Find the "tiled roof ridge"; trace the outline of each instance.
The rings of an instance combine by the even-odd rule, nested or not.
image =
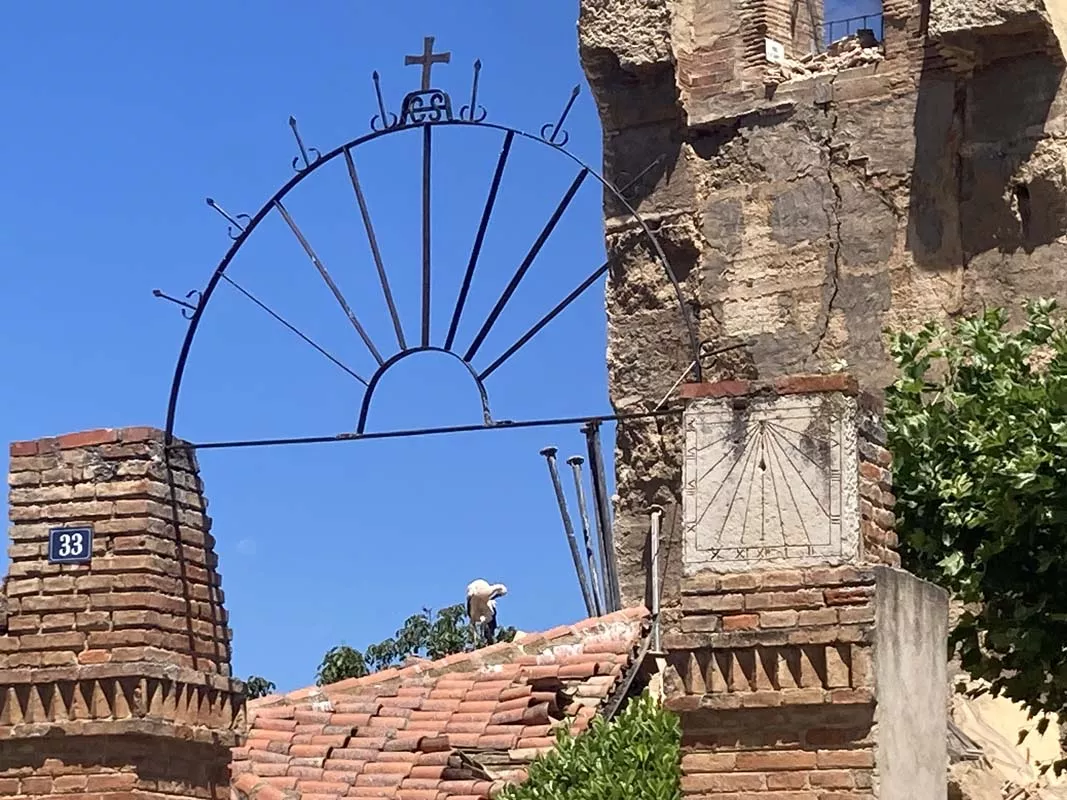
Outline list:
[[[496,796],[504,786],[525,780],[530,762],[554,746],[559,729],[579,735],[631,679],[646,647],[651,620],[646,610],[638,606],[468,653],[383,671],[367,677],[251,702],[247,744],[233,749],[232,800],[338,800],[361,797],[389,797],[398,800],[485,800]]]
[[[634,606],[597,617],[590,617],[568,625],[561,625],[543,632],[527,634],[517,641],[498,643],[472,651],[455,654],[431,661],[422,661],[406,666],[392,667],[358,678],[351,678],[323,686],[312,686],[282,694],[273,694],[247,702],[249,712],[288,703],[301,703],[317,698],[324,700],[327,692],[333,694],[417,678],[433,678],[448,673],[463,673],[507,662],[507,655],[540,653],[553,643],[564,644],[556,641],[582,637],[599,628],[608,634],[612,625],[627,623],[647,623],[651,613],[643,606]]]

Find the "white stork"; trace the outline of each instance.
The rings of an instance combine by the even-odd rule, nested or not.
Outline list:
[[[466,611],[472,627],[482,632],[486,644],[491,644],[495,641],[496,623],[496,598],[501,597],[507,594],[507,587],[502,584],[490,584],[481,578],[473,581],[467,586],[466,595]]]

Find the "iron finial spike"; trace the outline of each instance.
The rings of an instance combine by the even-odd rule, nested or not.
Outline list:
[[[541,136],[547,143],[557,145],[557,138],[562,131],[563,137],[558,146],[562,147],[566,145],[569,139],[569,135],[563,130],[563,126],[576,100],[580,93],[580,84],[576,84],[571,91],[569,99],[563,111],[555,125],[547,124],[541,129]]]
[[[310,167],[310,162],[308,157],[308,153],[298,129],[297,121],[295,116],[290,115],[289,120],[289,125],[292,130],[300,151],[300,157],[304,161],[305,169]],[[293,168],[297,170],[297,164],[298,158],[293,158]]]
[[[395,125],[397,120],[396,116],[387,112],[382,94],[380,74],[376,70],[372,72],[372,76],[379,113],[371,121],[371,126],[372,130],[379,130],[375,122],[380,120],[381,130],[386,130],[391,128]]]
[[[152,293],[154,297],[167,300],[181,307],[182,307],[182,316],[186,319],[191,319],[200,305],[202,296],[199,290],[192,290],[186,294],[186,301],[176,298],[165,293],[158,289],[154,289]],[[187,301],[192,299],[196,296],[196,301],[195,305]]]
[[[471,94],[469,106],[461,109],[461,118],[465,116],[469,121],[478,122],[485,118],[485,113],[479,113],[477,102],[480,74],[482,64],[480,59],[476,59],[474,65]]]
[[[248,215],[242,214],[235,217],[230,214],[213,199],[209,197],[206,200],[207,205],[215,210],[227,220],[231,225],[229,231],[231,238],[238,239],[240,233],[244,233],[246,229],[245,225],[238,220],[243,219],[249,221],[251,219]],[[233,230],[235,227],[239,233],[238,235],[234,235]]]
[[[372,74],[372,78],[374,85],[380,114],[384,122],[386,113],[384,102],[382,95],[381,89],[380,74],[375,70]]]

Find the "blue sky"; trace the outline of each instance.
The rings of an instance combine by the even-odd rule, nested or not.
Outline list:
[[[431,34],[453,59],[433,74],[459,107],[468,97],[473,59],[483,59],[479,97],[492,121],[535,132],[558,117],[575,83],[583,86],[567,125],[572,153],[599,168],[601,130],[577,60],[576,0],[371,3],[135,3],[21,4],[7,8],[0,38],[0,138],[5,156],[0,209],[0,441],[17,440],[97,427],[163,423],[172,370],[186,325],[177,308],[151,296],[156,287],[176,297],[203,286],[229,245],[225,222],[203,202],[210,195],[233,214],[253,212],[290,177],[297,148],[286,119],[295,114],[306,144],[325,151],[367,132],[376,107],[370,73],[377,68],[390,106],[419,82],[418,70],[402,63]],[[585,447],[576,427],[297,447],[202,452],[201,459],[234,635],[236,674],[264,674],[286,690],[310,683],[323,652],[341,641],[360,647],[385,637],[418,608],[461,602],[465,584],[476,576],[509,584],[501,621],[532,631],[585,616],[540,448],[555,443],[562,458]],[[225,285],[209,304],[191,356],[178,411],[177,434],[193,441],[330,434],[354,429],[362,387]],[[603,292],[598,284],[487,382],[494,415],[511,419],[607,413]],[[295,240],[275,213],[248,241],[228,274],[365,376],[374,363]],[[459,339],[469,341],[575,174],[574,165],[549,148],[520,141],[512,154]],[[448,130],[435,141],[433,334],[443,339],[502,137],[488,130]],[[387,356],[396,347],[342,160],[335,161],[307,179],[286,204]],[[418,326],[420,141],[408,131],[361,147],[355,156],[409,339]],[[591,181],[584,186],[478,356],[484,366],[603,261],[600,191]],[[371,410],[369,430],[479,422],[478,399],[461,365],[430,354],[408,359],[383,381]]]

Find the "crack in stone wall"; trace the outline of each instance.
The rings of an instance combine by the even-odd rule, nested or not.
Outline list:
[[[843,204],[841,190],[834,176],[835,140],[838,123],[838,112],[827,103],[825,112],[831,120],[829,133],[826,140],[827,160],[826,178],[833,194],[833,201],[827,208],[828,237],[832,261],[832,269],[828,276],[828,284],[829,296],[827,300],[824,318],[821,322],[819,332],[811,351],[812,356],[817,357],[829,331],[830,322],[839,289],[842,266],[841,253],[842,249],[841,236],[842,227],[841,216]],[[828,83],[831,97],[835,77]]]

